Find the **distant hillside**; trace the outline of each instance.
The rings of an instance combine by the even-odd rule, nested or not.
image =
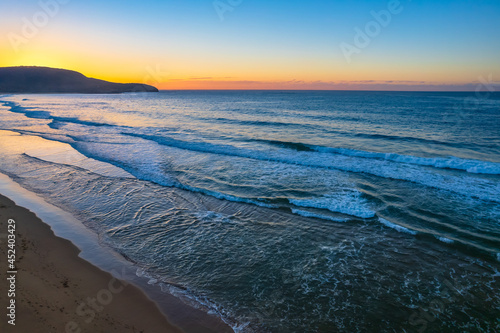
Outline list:
[[[144,84],[128,83],[124,84],[120,83],[115,83],[87,77],[82,74],[75,71],[43,67],[26,67],[0,67],[0,93],[99,93],[112,93],[135,92],[158,92],[158,89],[152,86]]]

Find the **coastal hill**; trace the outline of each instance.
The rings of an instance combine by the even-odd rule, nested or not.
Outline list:
[[[45,67],[30,67],[22,66],[20,67],[0,67],[0,93],[101,93],[105,94],[110,93],[139,92],[158,92],[158,89],[150,85],[133,83],[115,83],[87,77],[80,73],[75,71]]]

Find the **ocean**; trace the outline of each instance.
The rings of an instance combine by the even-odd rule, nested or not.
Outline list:
[[[137,274],[156,287],[159,293],[168,293],[226,322],[237,332],[500,332],[500,93],[384,92],[300,91],[164,91],[157,93],[106,95],[0,95],[0,172],[52,204],[74,215],[99,237],[101,245],[115,250],[137,267]]]

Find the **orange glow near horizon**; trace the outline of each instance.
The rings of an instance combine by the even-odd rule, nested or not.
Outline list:
[[[390,63],[384,62],[377,63],[363,62],[347,65],[344,59],[338,58],[300,59],[281,61],[277,59],[253,59],[249,57],[238,59],[216,58],[211,59],[183,58],[179,56],[157,57],[145,57],[135,53],[125,53],[120,57],[120,50],[104,53],[98,48],[87,49],[77,44],[73,45],[70,40],[42,39],[22,46],[20,51],[16,52],[7,44],[0,44],[1,55],[0,66],[42,66],[75,70],[87,76],[120,83],[146,83],[166,90],[203,89],[278,89],[375,90],[419,90],[422,85],[426,89],[439,90],[439,85],[460,85],[479,81],[474,75],[482,70],[481,66],[470,67],[462,66],[460,71],[455,71],[451,65],[435,64]],[[63,49],[60,45],[70,45]]]

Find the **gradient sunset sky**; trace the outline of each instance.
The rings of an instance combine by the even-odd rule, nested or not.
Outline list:
[[[0,66],[36,65],[72,69],[91,77],[121,82],[151,83],[162,89],[358,89],[381,90],[472,90],[483,80],[500,82],[500,0],[413,0],[391,1],[365,0],[316,1],[222,0],[150,0],[138,1],[116,0],[25,0],[21,1],[1,1],[0,6]],[[376,23],[372,12],[387,13],[390,8],[398,8],[382,24]],[[365,34],[368,27],[370,41],[356,44],[355,39],[360,29]],[[350,55],[350,63],[344,54],[342,45],[356,47],[358,52]]]

